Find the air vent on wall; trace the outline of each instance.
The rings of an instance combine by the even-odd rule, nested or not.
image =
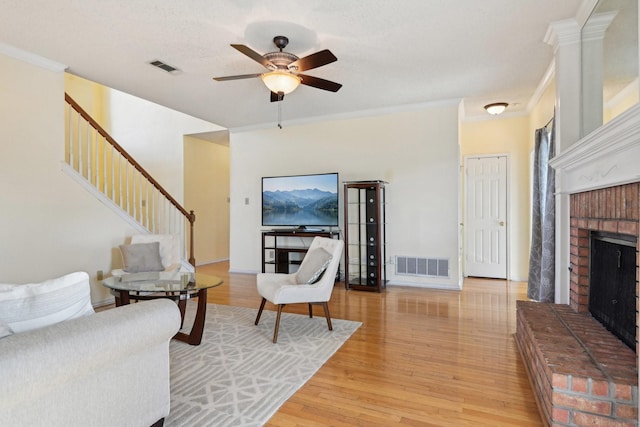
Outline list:
[[[439,258],[428,258],[414,257],[396,256],[396,275],[402,275],[421,276],[428,277],[449,278],[449,259]]]
[[[163,62],[159,60],[156,60],[149,63],[149,64],[161,69],[169,73],[174,74],[179,72],[180,70]]]

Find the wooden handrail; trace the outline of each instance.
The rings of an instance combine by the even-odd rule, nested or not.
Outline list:
[[[193,210],[188,211],[177,202],[150,174],[120,145],[72,98],[69,94],[65,93],[65,101],[111,145],[150,183],[189,221],[190,225],[190,236],[189,259],[189,263],[195,266],[194,249],[194,230],[195,214]]]

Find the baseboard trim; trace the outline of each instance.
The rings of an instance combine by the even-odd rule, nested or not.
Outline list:
[[[255,274],[253,275],[260,273],[260,271],[254,270],[247,270],[233,269],[229,269],[229,273],[244,274]]]
[[[220,259],[207,260],[199,262],[196,262],[196,267],[205,265],[218,263],[222,262],[229,261],[229,258],[218,258]]]
[[[411,282],[393,281],[389,281],[386,286],[400,286],[422,288],[431,289],[448,290],[459,291],[462,289],[455,285],[446,285],[434,283],[419,283]]]
[[[112,296],[100,301],[92,302],[92,305],[94,309],[113,304],[115,304],[115,297]]]

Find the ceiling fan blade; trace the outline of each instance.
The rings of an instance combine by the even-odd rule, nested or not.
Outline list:
[[[283,101],[284,97],[284,93],[281,92],[281,93],[270,92],[270,101],[272,102],[276,102]]]
[[[233,80],[244,79],[253,78],[261,76],[261,73],[253,73],[255,74],[236,75],[232,76],[216,77],[212,78],[217,81],[224,81]]]
[[[337,59],[330,51],[325,49],[297,60],[288,65],[288,69],[295,71],[305,71],[311,69],[320,67],[336,61]]]
[[[333,92],[337,92],[342,86],[342,84],[319,78],[303,74],[297,74],[302,79],[301,84],[302,84],[320,89],[329,91]]]
[[[266,59],[261,55],[245,45],[237,44],[231,44],[232,47],[244,54],[255,61],[261,64],[268,69],[273,70],[277,68],[275,65]]]

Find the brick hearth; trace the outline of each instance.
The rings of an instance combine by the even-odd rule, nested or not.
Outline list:
[[[544,421],[550,426],[638,426],[638,376],[637,355],[609,332],[588,313],[589,285],[589,251],[591,230],[632,235],[638,238],[636,252],[636,353],[638,349],[638,297],[640,285],[640,239],[639,232],[640,204],[640,182],[572,194],[570,203],[571,247],[570,305],[547,304],[519,301],[516,339],[531,380]]]
[[[518,325],[516,340],[532,383],[541,414],[548,426],[636,426],[638,397],[636,359],[635,353],[609,332],[591,316],[576,312],[567,305],[517,301]]]

